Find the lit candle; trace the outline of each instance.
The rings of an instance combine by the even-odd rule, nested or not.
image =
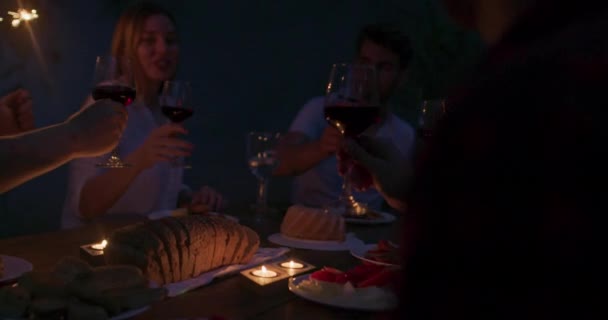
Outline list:
[[[104,239],[102,242],[91,245],[91,248],[97,250],[104,250],[107,244],[107,241]]]
[[[292,260],[288,262],[284,262],[279,265],[284,268],[295,269],[300,269],[304,267],[304,265],[298,262],[295,262]]]
[[[278,276],[276,272],[271,270],[267,270],[265,266],[262,266],[261,269],[253,271],[252,274],[259,277],[266,278],[270,278]]]

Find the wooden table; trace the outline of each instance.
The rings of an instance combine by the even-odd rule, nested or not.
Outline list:
[[[154,305],[147,311],[134,319],[170,319],[203,317],[217,315],[230,319],[313,319],[317,320],[332,319],[368,319],[378,317],[378,313],[347,310],[326,306],[305,300],[288,291],[287,278],[265,286],[259,286],[239,273],[218,279],[207,285],[177,297],[167,299]],[[50,270],[60,258],[67,255],[78,256],[80,245],[97,242],[114,229],[134,221],[131,217],[87,226],[77,229],[0,240],[0,250],[2,254],[21,257],[31,262],[36,270]],[[350,268],[360,262],[347,251],[320,251],[293,249],[287,255],[306,261],[318,267],[330,266],[342,269]],[[247,210],[233,210],[228,213],[238,217],[242,224],[251,226],[259,233],[263,246],[275,246],[265,240],[269,234],[278,232],[283,212],[262,216],[254,216]],[[384,225],[347,225],[347,232],[353,232],[368,244],[381,239],[397,240],[400,223],[399,219],[393,223]]]

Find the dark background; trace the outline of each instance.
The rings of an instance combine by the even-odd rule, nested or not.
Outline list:
[[[192,161],[194,169],[186,172],[186,182],[193,187],[208,184],[223,192],[232,203],[252,202],[255,196],[255,180],[245,165],[244,144],[245,133],[252,130],[268,130],[285,131],[298,110],[310,97],[322,95],[331,63],[351,59],[357,31],[365,24],[378,21],[398,22],[411,36],[415,51],[407,86],[400,89],[395,101],[397,114],[416,126],[417,107],[422,98],[444,95],[447,88],[469,70],[482,49],[478,38],[450,24],[443,13],[433,0],[376,1],[372,0],[298,1],[260,0],[197,1],[175,0],[162,2],[176,14],[181,41],[181,56],[178,78],[192,81],[196,106],[195,116],[187,123],[191,133],[188,139],[197,145]],[[19,6],[16,0],[1,0],[0,15],[5,20],[0,23],[0,95],[20,86],[30,90],[33,96],[36,125],[40,127],[59,122],[78,109],[89,92],[95,56],[108,50],[114,25],[122,9],[132,1],[106,0],[55,0],[21,1],[24,8],[37,9],[40,17],[29,24],[11,28],[7,10],[16,10]],[[0,237],[58,229],[65,194],[67,165],[0,196]],[[288,202],[289,178],[278,178],[271,182],[269,200],[276,202]]]

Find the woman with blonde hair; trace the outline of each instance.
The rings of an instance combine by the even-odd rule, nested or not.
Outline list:
[[[172,164],[172,159],[190,155],[193,146],[177,136],[188,133],[182,126],[168,122],[161,112],[158,100],[159,91],[164,81],[172,79],[176,72],[179,53],[179,42],[175,19],[170,12],[153,3],[143,2],[126,9],[117,23],[112,42],[112,57],[126,57],[131,61],[137,93],[135,101],[127,107],[129,118],[118,149],[121,156],[130,166],[125,168],[115,169],[98,168],[95,164],[105,160],[109,155],[75,160],[70,165],[68,189],[62,217],[62,228],[71,228],[107,214],[137,214],[146,215],[157,210],[168,210],[187,205],[191,211],[216,210],[222,206],[222,196],[207,186],[194,193],[182,183],[183,169]],[[93,103],[90,96],[85,104]]]

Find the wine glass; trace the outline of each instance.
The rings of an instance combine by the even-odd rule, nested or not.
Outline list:
[[[430,138],[434,135],[434,130],[439,120],[444,117],[447,112],[446,104],[446,100],[442,98],[423,100],[420,113],[418,125],[418,137],[424,140],[428,140]]]
[[[193,115],[192,94],[190,83],[185,81],[180,81],[175,80],[175,81],[164,81],[159,99],[162,113],[173,123],[181,123]],[[186,162],[184,158],[179,158],[172,161],[173,166],[187,168],[192,168],[192,166]]]
[[[376,70],[373,66],[360,64],[334,64],[331,70],[325,98],[324,115],[329,124],[337,129],[346,137],[355,139],[375,124],[381,122],[381,112]],[[365,204],[357,202],[354,198],[352,193],[351,174],[354,168],[360,174],[369,175],[368,171],[349,160],[346,152],[339,150],[337,155],[342,163],[346,163],[343,174],[344,178],[341,197],[336,203],[325,208],[326,211],[335,212],[348,216],[362,216],[370,211]]]
[[[281,134],[273,132],[249,132],[246,138],[246,151],[247,163],[252,173],[258,180],[258,190],[256,203],[253,207],[255,212],[260,213],[267,213],[274,212],[274,209],[269,207],[267,203],[267,192],[269,180],[272,173],[278,164],[278,158],[275,150]]]
[[[131,104],[135,100],[136,93],[131,62],[128,58],[111,56],[97,56],[96,61],[94,75],[94,87],[92,91],[92,97],[94,100],[109,99],[122,103],[125,107]],[[103,163],[96,164],[97,167],[110,168],[124,168],[132,166],[122,161],[119,156],[117,146],[111,153],[109,158]]]

